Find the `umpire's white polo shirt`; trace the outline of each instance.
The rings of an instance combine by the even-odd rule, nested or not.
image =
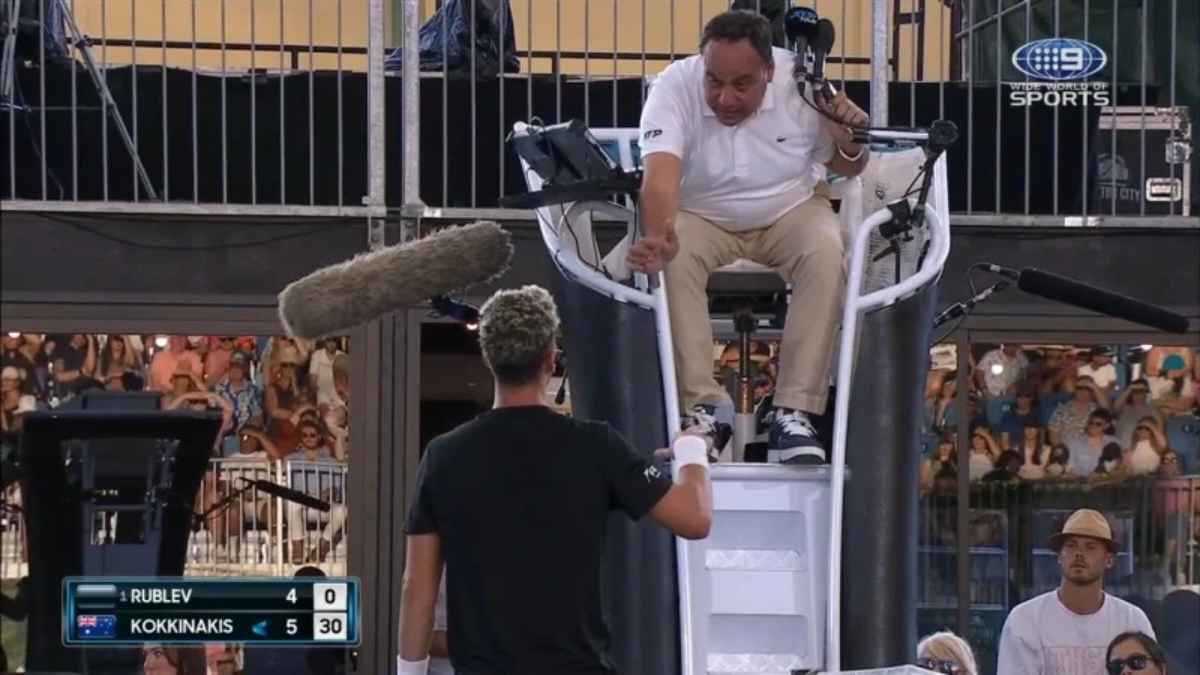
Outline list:
[[[776,48],[772,50],[775,64],[774,77],[757,112],[736,126],[724,126],[704,101],[705,66],[700,54],[673,63],[662,72],[651,89],[643,110],[640,127],[641,155],[665,151],[682,159],[681,209],[695,214],[733,232],[767,227],[791,209],[809,198],[826,170],[824,164],[832,158],[836,146],[819,113],[802,100],[791,76],[794,56],[790,51]]]

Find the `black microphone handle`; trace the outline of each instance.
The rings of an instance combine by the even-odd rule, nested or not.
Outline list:
[[[332,507],[329,503],[306,494],[262,479],[252,479],[240,478],[244,481],[252,482],[257,490],[293,502],[322,511],[328,512]]]
[[[1186,333],[1188,324],[1186,317],[1154,305],[1054,274],[1033,268],[1025,268],[1020,271],[1017,287],[1028,293],[1113,317],[1122,319],[1174,333]]]
[[[805,60],[806,52],[808,48],[808,42],[807,37],[803,35],[799,35],[795,39],[793,46],[794,55],[795,60],[793,68],[792,76],[797,86],[799,94],[803,97],[804,95],[807,77],[807,70]]]

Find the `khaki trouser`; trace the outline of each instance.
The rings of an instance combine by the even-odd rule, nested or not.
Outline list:
[[[681,250],[665,271],[680,403],[685,413],[698,403],[715,404],[730,403],[728,392],[713,379],[713,333],[708,311],[707,282],[711,272],[738,259],[747,259],[774,268],[791,286],[791,297],[780,350],[780,369],[773,404],[817,414],[825,411],[830,364],[846,287],[843,228],[826,197],[814,195],[765,228],[736,233],[728,232],[693,214],[681,211],[675,220]]]

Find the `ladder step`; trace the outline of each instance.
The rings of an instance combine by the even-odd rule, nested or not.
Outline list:
[[[806,660],[795,654],[777,654],[757,653],[731,654],[709,653],[707,657],[707,666],[706,670],[709,675],[719,675],[743,673],[751,673],[763,675],[790,675],[792,671],[808,667]]]
[[[710,570],[771,571],[789,572],[804,571],[807,567],[804,559],[799,552],[789,549],[707,549],[705,567]]]

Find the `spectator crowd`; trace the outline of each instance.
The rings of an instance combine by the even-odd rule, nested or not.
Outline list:
[[[1106,347],[1078,348],[1060,345],[1025,346],[1007,343],[985,351],[978,360],[972,359],[965,409],[970,441],[965,469],[971,481],[1035,481],[1044,480],[1117,481],[1136,476],[1174,477],[1196,469],[1200,439],[1197,412],[1200,359],[1191,347],[1145,346],[1126,351],[1125,360],[1116,360],[1114,351]],[[935,490],[939,484],[956,484],[960,461],[958,447],[960,420],[957,372],[951,363],[939,366],[936,359],[927,382],[924,416],[925,435],[921,477],[923,491]]]
[[[93,390],[148,392],[158,395],[161,410],[216,411],[223,421],[213,448],[213,461],[197,498],[197,512],[203,512],[226,495],[234,482],[221,467],[249,476],[246,460],[288,460],[290,487],[333,504],[326,514],[290,502],[284,506],[292,562],[323,561],[345,532],[344,467],[350,454],[348,357],[345,338],[329,338],[316,342],[286,337],[42,334],[4,332],[1,360],[3,388],[0,436],[3,441],[3,461],[9,462],[27,413],[71,406],[73,400]],[[229,534],[276,523],[270,500],[263,494],[244,500],[244,508],[215,514],[205,525],[221,556]],[[321,531],[316,544],[308,545],[305,533],[312,525]],[[11,485],[5,500],[20,503],[19,487]]]
[[[10,435],[20,431],[23,415],[34,410],[56,408],[91,389],[158,392],[163,410],[186,409],[220,411],[223,422],[215,453],[232,457],[256,454],[280,460],[298,453],[344,462],[349,454],[348,407],[348,359],[343,338],[328,338],[318,343],[284,337],[222,336],[88,335],[49,335],[5,332],[0,364],[3,370],[3,434]]]

